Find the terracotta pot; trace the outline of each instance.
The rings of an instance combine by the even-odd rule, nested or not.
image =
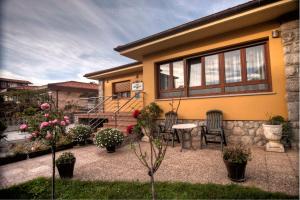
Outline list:
[[[226,166],[228,174],[228,177],[233,181],[237,182],[241,182],[245,181],[245,173],[247,162],[243,163],[233,163],[226,160],[224,160],[224,162]]]

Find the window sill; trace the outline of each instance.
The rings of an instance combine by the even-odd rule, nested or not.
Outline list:
[[[277,93],[275,92],[261,92],[259,93],[251,93],[235,94],[218,95],[205,96],[191,97],[183,97],[181,98],[182,100],[195,99],[199,99],[216,98],[233,97],[246,96],[250,96],[267,95],[274,95]],[[169,98],[159,99],[155,99],[155,101],[169,101],[173,99],[174,100],[179,100],[180,98],[178,97],[174,98]]]

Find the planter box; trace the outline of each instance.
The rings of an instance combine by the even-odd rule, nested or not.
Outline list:
[[[0,158],[0,165],[3,165],[11,163],[20,161],[28,159],[27,158],[27,154],[17,154],[13,156],[11,156]]]
[[[49,153],[51,153],[51,149],[45,149],[47,150],[43,150],[32,152],[28,154],[30,159],[31,158],[32,158],[40,156],[45,155]]]
[[[70,144],[63,145],[56,147],[56,152],[68,149],[73,148],[74,144],[72,143],[68,143]]]

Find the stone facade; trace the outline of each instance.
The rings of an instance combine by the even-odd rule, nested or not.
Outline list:
[[[265,145],[267,141],[266,142],[262,125],[266,121],[224,121],[223,124],[225,134],[227,142],[230,144],[239,144],[241,143],[246,145],[263,146]],[[205,122],[202,120],[178,120],[179,123],[196,123],[199,125],[204,125]],[[195,137],[199,137],[200,133],[200,129],[196,130],[195,128],[193,131],[193,136]]]
[[[288,112],[288,118],[292,124],[293,132],[293,141],[295,144],[299,142],[299,20],[285,20],[281,25],[281,36],[283,47],[284,56],[285,64],[286,88],[286,96]]]

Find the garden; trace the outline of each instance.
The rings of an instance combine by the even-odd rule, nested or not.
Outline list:
[[[140,111],[136,109],[132,114],[137,120],[137,124],[127,128],[128,134],[135,134],[140,135],[136,141],[131,141],[131,145],[121,147],[126,137],[119,130],[112,128],[104,128],[94,133],[89,126],[79,124],[69,128],[70,120],[63,112],[51,109],[51,104],[43,103],[35,114],[27,116],[25,123],[20,126],[20,131],[26,131],[30,133],[25,143],[16,144],[11,147],[11,159],[23,155],[24,159],[32,158],[51,153],[53,162],[47,161],[48,165],[52,163],[52,179],[44,178],[39,178],[22,183],[0,190],[1,196],[8,199],[28,198],[35,199],[63,198],[67,199],[80,198],[107,198],[122,199],[133,198],[154,199],[177,198],[183,199],[206,198],[212,199],[225,198],[231,199],[236,198],[253,199],[270,198],[297,198],[294,191],[288,194],[261,190],[255,187],[259,180],[260,176],[255,177],[253,166],[260,164],[261,154],[256,152],[254,156],[249,148],[243,145],[227,146],[222,152],[208,149],[197,151],[178,152],[178,147],[169,148],[171,139],[169,134],[157,134],[157,119],[163,111],[153,102]],[[234,184],[230,181],[238,182],[245,181],[248,177],[254,184],[243,186]],[[254,161],[249,162],[250,171],[247,175],[246,164],[254,157]],[[207,172],[204,166],[208,163],[214,163]],[[270,188],[272,184],[267,178],[264,182]],[[56,159],[56,152],[68,149],[62,153]],[[15,165],[18,169],[23,167],[22,163],[20,162]],[[123,168],[118,170],[119,163],[124,163]],[[60,179],[55,174],[55,167],[57,168]],[[11,175],[11,179],[18,179],[17,175]],[[264,154],[266,162],[268,162],[268,154]],[[226,185],[211,184],[221,182]],[[219,164],[224,162],[221,171]],[[95,145],[85,146],[90,143],[94,143]],[[80,148],[71,149],[74,145]],[[24,173],[32,173],[30,169]],[[142,143],[141,137],[147,142]],[[220,174],[223,179],[217,179]],[[39,162],[37,159],[31,162]],[[273,170],[267,173],[273,174]],[[184,173],[180,171],[187,169]],[[192,183],[182,183],[187,181]],[[210,175],[205,176],[206,172]]]

